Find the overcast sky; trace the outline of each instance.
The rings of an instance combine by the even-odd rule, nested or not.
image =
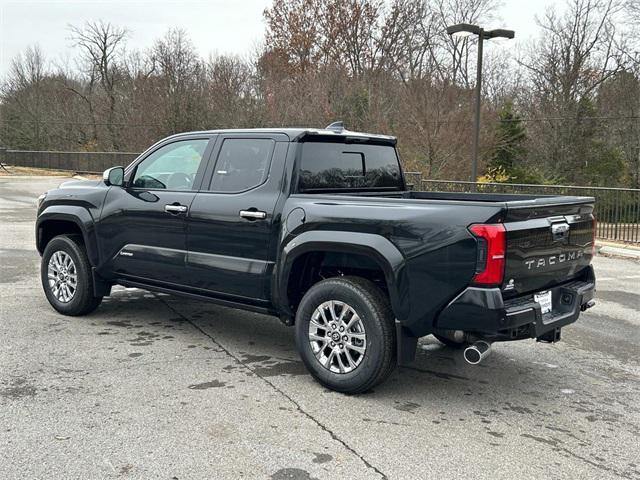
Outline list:
[[[5,77],[13,57],[31,45],[39,44],[49,61],[64,65],[71,63],[74,53],[69,37],[68,24],[80,25],[86,21],[103,20],[129,29],[128,46],[132,49],[145,49],[172,27],[185,28],[202,57],[206,57],[211,53],[233,53],[243,55],[252,51],[261,41],[264,30],[262,13],[272,0],[187,0],[181,1],[149,0],[0,0],[0,77]],[[497,12],[501,21],[487,27],[504,27],[516,30],[516,41],[496,48],[514,48],[528,38],[536,34],[535,15],[542,15],[547,6],[562,2],[551,0],[504,0],[502,8]]]

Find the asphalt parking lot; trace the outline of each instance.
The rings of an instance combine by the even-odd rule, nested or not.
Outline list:
[[[387,382],[366,395],[349,397],[323,389],[306,373],[295,351],[293,332],[276,319],[176,297],[119,287],[91,316],[75,318],[58,315],[47,303],[39,285],[39,258],[35,250],[33,228],[36,196],[60,183],[60,178],[0,178],[0,473],[1,479],[44,478],[269,478],[273,479],[378,478],[402,479],[429,478],[517,479],[640,478],[640,262],[599,256],[595,261],[598,282],[597,306],[582,316],[579,322],[563,330],[563,341],[553,346],[527,341],[495,345],[494,352],[481,366],[466,366],[459,353],[442,346],[432,337],[423,338],[414,366],[397,370]]]

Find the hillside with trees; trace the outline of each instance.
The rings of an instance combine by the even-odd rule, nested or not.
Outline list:
[[[201,58],[184,30],[170,30],[147,51],[130,48],[128,27],[99,22],[69,27],[75,54],[73,67],[58,67],[43,47],[33,46],[14,59],[11,70],[0,86],[0,146],[17,149],[86,151],[140,151],[165,135],[188,130],[272,126],[323,126],[342,119],[349,129],[397,135],[406,170],[423,172],[425,178],[467,180],[472,139],[476,48],[474,38],[457,39],[447,36],[445,26],[457,23],[490,24],[499,0],[275,0],[264,13],[264,44],[247,58],[225,55]],[[538,20],[541,34],[521,50],[486,48],[483,90],[480,179],[484,181],[640,187],[640,0],[567,0],[562,8],[549,10]]]

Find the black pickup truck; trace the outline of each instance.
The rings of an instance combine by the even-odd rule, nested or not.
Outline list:
[[[335,123],[325,129],[262,129],[205,131],[174,135],[153,145],[128,166],[107,169],[102,181],[71,181],[40,197],[36,227],[37,248],[42,256],[41,280],[48,300],[57,311],[69,315],[84,315],[94,310],[115,284],[180,295],[272,315],[295,327],[297,347],[307,368],[316,379],[328,388],[347,393],[364,392],[385,379],[398,363],[405,364],[414,359],[418,337],[432,334],[447,345],[464,348],[464,358],[477,364],[489,353],[492,342],[534,338],[545,342],[559,341],[561,328],[577,320],[579,313],[594,304],[595,278],[590,262],[594,254],[594,198],[409,191],[400,166],[394,137],[352,132]]]

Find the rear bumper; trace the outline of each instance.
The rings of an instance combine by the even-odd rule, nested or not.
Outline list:
[[[514,340],[526,338],[538,338],[547,333],[575,322],[581,312],[595,296],[595,276],[590,265],[580,280],[573,280],[548,289],[552,292],[552,311],[543,315],[539,304],[533,300],[533,293],[504,301],[500,288],[484,288],[468,287],[441,312],[436,321],[436,329],[441,330],[460,330],[495,340]]]

